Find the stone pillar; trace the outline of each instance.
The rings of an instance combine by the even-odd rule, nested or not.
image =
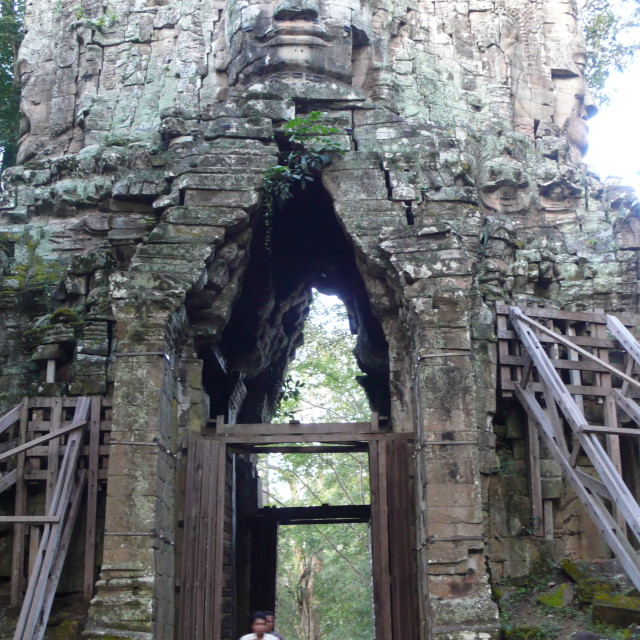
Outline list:
[[[174,507],[177,436],[175,391],[177,387],[176,361],[172,339],[177,322],[167,308],[156,308],[148,302],[136,302],[134,295],[116,292],[121,297],[116,304],[118,350],[115,355],[115,379],[102,572],[91,605],[85,638],[102,638],[106,634],[118,637],[155,640],[173,640],[175,619],[175,565],[174,558],[176,517]]]

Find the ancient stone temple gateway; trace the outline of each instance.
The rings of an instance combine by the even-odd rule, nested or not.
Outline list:
[[[0,206],[2,259],[0,385],[3,412],[18,407],[0,422],[4,449],[43,436],[43,444],[0,461],[2,499],[1,576],[15,603],[34,602],[21,621],[24,638],[36,637],[49,594],[29,586],[30,571],[56,572],[56,558],[44,552],[65,540],[55,509],[70,506],[86,524],[70,550],[85,568],[61,579],[91,601],[84,638],[231,640],[261,595],[250,594],[251,571],[269,569],[242,520],[258,507],[252,458],[232,445],[359,442],[370,452],[375,499],[371,506],[377,640],[486,639],[499,636],[497,611],[489,581],[526,574],[538,556],[598,559],[611,554],[588,514],[596,513],[616,535],[616,521],[596,507],[580,507],[562,474],[583,463],[580,446],[565,467],[553,455],[569,457],[569,421],[556,409],[541,361],[533,378],[525,348],[548,335],[509,315],[509,305],[528,305],[529,316],[595,354],[614,363],[622,345],[607,332],[605,311],[632,326],[638,311],[639,207],[627,189],[605,186],[585,168],[586,119],[593,111],[581,76],[585,56],[572,0],[114,0],[30,0],[19,64],[23,118],[19,165],[4,172]],[[299,345],[312,287],[339,294],[349,310],[374,418],[370,424],[312,427],[269,424],[287,364]],[[263,176],[287,147],[284,123],[317,110],[344,151],[265,225]],[[560,345],[549,357],[572,371],[560,380],[589,420],[607,427],[608,454],[633,487],[636,445],[620,447],[610,423],[616,418],[613,387],[625,400],[634,375],[631,358],[626,383],[601,364],[576,365],[586,358]],[[515,478],[498,474],[497,447],[514,455]],[[556,429],[549,446],[538,447],[537,422]],[[632,510],[622,488],[615,518]],[[595,434],[581,449],[599,446]],[[65,428],[66,439],[47,437]],[[88,422],[84,435],[73,425]]]

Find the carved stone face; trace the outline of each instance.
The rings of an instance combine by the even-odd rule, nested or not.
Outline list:
[[[241,0],[230,2],[228,14],[227,36],[229,59],[227,68],[230,84],[246,83],[264,80],[300,81],[339,81],[351,85],[353,48],[368,44],[368,37],[364,29],[358,25],[359,3],[352,0],[341,2],[334,0],[284,0],[251,4]]]
[[[570,165],[560,165],[555,162],[550,161],[537,169],[537,182],[539,190],[541,207],[547,211],[556,212],[576,210],[584,193],[580,174]]]
[[[524,165],[519,161],[509,156],[505,155],[490,159],[480,165],[478,177],[479,194],[482,201],[488,208],[500,213],[510,214],[522,211],[528,207],[532,198],[528,180]]]

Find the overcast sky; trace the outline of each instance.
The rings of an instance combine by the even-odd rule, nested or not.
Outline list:
[[[624,183],[635,187],[636,191],[640,194],[640,123],[640,60],[624,74],[616,74],[610,83],[613,93],[610,105],[601,108],[598,114],[589,121],[590,133],[589,137],[590,147],[585,159],[603,178],[609,176],[620,176]]]

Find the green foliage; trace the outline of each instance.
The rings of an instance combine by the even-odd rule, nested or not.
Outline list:
[[[283,127],[292,150],[280,154],[278,164],[265,170],[263,180],[265,195],[263,203],[263,215],[267,230],[266,245],[270,248],[272,222],[275,209],[282,209],[286,201],[292,197],[296,188],[305,189],[307,183],[312,182],[320,171],[332,162],[331,153],[344,153],[339,143],[330,137],[338,132],[337,128],[322,124],[322,112],[314,111],[306,116],[300,116],[287,122]]]
[[[276,421],[283,419],[293,420],[295,416],[292,406],[298,403],[300,399],[302,390],[305,385],[302,381],[295,379],[290,375],[287,375],[284,380],[280,392],[280,396],[278,405],[275,410],[274,417]]]
[[[305,391],[301,394],[282,396],[278,411],[280,416],[290,419],[294,416],[304,422],[350,422],[370,420],[370,409],[365,395],[356,378],[362,374],[352,354],[356,339],[350,332],[345,307],[339,300],[322,296],[316,292],[304,329],[305,343],[297,352],[289,372],[294,388]]]
[[[280,631],[287,640],[369,640],[373,636],[371,604],[371,573],[368,529],[366,525],[348,523],[281,527],[279,534],[278,606]],[[281,506],[369,504],[370,500],[367,454],[361,453],[338,453],[334,454],[303,454],[269,455],[266,460],[261,460],[263,484],[268,491],[267,502]]]
[[[283,636],[289,640],[369,640],[373,635],[371,560],[368,529],[366,524],[283,526],[279,529],[278,573],[278,627]],[[361,373],[351,352],[355,342],[349,331],[344,305],[316,294],[305,327],[305,344],[298,352],[283,386],[279,412],[282,417],[300,417],[306,422],[367,420],[369,414],[367,402],[355,378]],[[349,452],[330,454],[273,454],[260,458],[259,466],[267,503],[275,506],[352,505],[370,504],[368,457],[366,453]]]
[[[15,164],[16,160],[20,118],[19,101],[20,92],[18,80],[15,76],[15,63],[17,59],[18,49],[23,37],[24,8],[25,0],[0,0],[0,151],[1,155],[0,170]]]
[[[585,31],[587,51],[585,75],[587,83],[596,98],[603,104],[609,101],[606,91],[606,83],[612,71],[623,71],[635,60],[640,50],[640,42],[638,32],[640,21],[640,0],[627,0],[623,3],[612,0],[582,0],[579,4],[581,22]]]

